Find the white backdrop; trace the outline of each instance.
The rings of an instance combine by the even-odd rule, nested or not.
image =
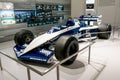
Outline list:
[[[102,13],[103,17],[102,20],[104,23],[108,23],[113,25],[114,26],[120,26],[120,0],[96,0],[97,7],[96,5],[97,9],[96,8],[97,11],[97,15],[101,15]]]
[[[71,0],[71,16],[74,17],[79,17],[80,15],[84,15],[85,14],[85,10],[86,0]]]

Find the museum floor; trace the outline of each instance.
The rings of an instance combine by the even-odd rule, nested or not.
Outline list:
[[[64,67],[60,67],[60,80],[120,80],[120,75],[119,77],[120,71],[120,61],[119,63],[120,59],[120,39],[116,33],[114,37],[115,38],[111,38],[108,40],[99,40],[101,39],[96,40],[96,43],[92,45],[91,52],[91,65],[90,63],[89,66],[86,61],[87,61],[87,56],[88,52],[86,50],[83,54],[79,55],[78,55],[76,63],[77,65],[73,67],[77,67],[76,68]],[[56,69],[54,69],[47,74],[43,76],[38,75],[38,74],[31,71],[31,80],[56,80]],[[9,73],[2,71],[0,71],[0,80],[16,80],[18,79],[13,79],[10,75],[6,75]],[[100,67],[95,67],[92,65],[93,61],[94,62],[97,64],[104,65],[101,69],[96,69]],[[21,79],[22,80],[22,78],[26,75],[22,74],[24,75],[19,75],[21,78]],[[20,72],[16,72],[16,74],[19,73],[25,72],[21,70]],[[7,66],[11,69],[13,69],[15,68],[11,67]],[[81,44],[84,45],[84,43],[81,43],[80,45],[81,47]],[[97,70],[95,72],[94,68],[95,69]],[[79,68],[81,67],[81,69],[77,69]],[[86,65],[87,64],[87,67],[85,67]],[[79,65],[80,67],[77,66]],[[1,44],[0,46],[2,46]],[[11,63],[12,65],[12,62]],[[70,69],[67,69],[68,68]]]

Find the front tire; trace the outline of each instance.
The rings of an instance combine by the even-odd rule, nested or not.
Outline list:
[[[16,33],[14,37],[14,42],[15,40],[16,45],[20,45],[21,46],[25,44],[29,44],[34,38],[34,36],[32,32],[28,30],[27,30],[24,29]]]
[[[64,36],[60,37],[56,42],[55,47],[55,57],[60,61],[66,58],[75,53],[79,50],[78,41],[77,42],[76,38],[69,36]],[[77,55],[73,57],[67,61],[62,64],[64,65],[68,65],[72,64],[75,60],[77,56]]]

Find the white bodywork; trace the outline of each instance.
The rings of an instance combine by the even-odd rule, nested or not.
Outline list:
[[[80,27],[79,24],[75,24],[75,26],[71,26],[62,30],[52,33],[46,33],[41,35],[36,38],[27,46],[23,52],[23,54],[24,54],[37,47],[52,39],[61,34],[66,32],[70,30],[72,30],[76,28]],[[22,54],[21,53],[21,55],[22,55]]]
[[[93,27],[87,26],[89,27],[84,27],[79,29],[79,31],[85,30],[96,29],[99,27],[97,26],[91,26]]]
[[[79,23],[80,25],[79,20],[78,22],[76,18],[75,21],[74,19],[75,25],[73,26],[71,26],[62,30],[56,32],[50,33],[45,33],[35,38],[25,49],[21,55],[26,53],[39,46],[54,38],[60,35],[61,34],[66,32],[80,27]],[[79,29],[79,31],[90,29],[95,29],[99,27],[97,26],[94,26],[90,27],[84,27]],[[76,35],[77,35],[77,34],[76,33]]]

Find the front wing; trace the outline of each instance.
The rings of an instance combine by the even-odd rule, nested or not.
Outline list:
[[[47,49],[40,49],[35,51],[31,51],[25,54],[22,54],[23,51],[24,51],[25,48],[27,47],[23,45],[22,46],[18,46],[18,45],[14,46],[14,50],[18,59],[20,59],[20,60],[25,60],[25,61],[36,61],[36,62],[52,63],[53,62],[53,55],[54,55],[54,51],[51,50],[47,50]],[[21,55],[22,54],[22,55]]]

